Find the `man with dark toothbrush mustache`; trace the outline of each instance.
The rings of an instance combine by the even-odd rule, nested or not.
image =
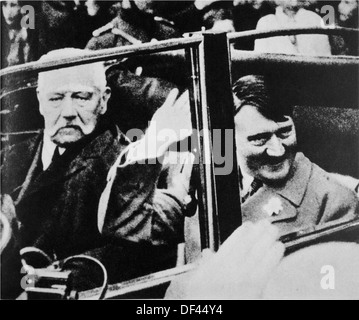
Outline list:
[[[332,174],[326,172],[308,159],[303,153],[298,152],[295,125],[293,121],[291,108],[280,103],[271,90],[270,79],[263,76],[249,75],[238,79],[233,88],[235,108],[235,120],[237,155],[241,176],[242,213],[244,221],[257,221],[263,219],[267,219],[279,227],[281,235],[299,231],[305,233],[320,225],[334,224],[356,218],[359,211],[358,199],[355,193],[338,182]]]

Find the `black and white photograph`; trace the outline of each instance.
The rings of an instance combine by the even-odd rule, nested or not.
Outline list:
[[[132,300],[127,306],[130,314],[175,318],[182,315],[214,315],[219,318],[229,313],[227,300],[359,300],[359,0],[128,0],[112,1],[80,0],[1,1],[0,137],[0,192],[0,300]]]

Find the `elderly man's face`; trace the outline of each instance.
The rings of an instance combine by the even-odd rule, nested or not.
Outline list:
[[[276,122],[265,117],[254,107],[246,105],[242,107],[235,118],[236,130],[236,134],[237,156],[240,167],[244,172],[262,181],[267,184],[277,184],[285,181],[288,177],[294,161],[297,143],[295,129],[293,121],[288,115],[282,122]]]
[[[105,114],[107,107],[107,103],[110,93],[109,88],[103,89],[96,86],[96,80],[90,78],[94,76],[91,72],[87,72],[86,67],[82,66],[47,72],[43,76],[42,86],[38,88],[38,96],[40,108],[40,113],[43,115],[45,123],[45,132],[53,142],[60,146],[65,147],[80,140],[85,136],[93,132],[99,120],[100,115]]]

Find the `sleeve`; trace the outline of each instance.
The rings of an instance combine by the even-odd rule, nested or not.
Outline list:
[[[342,185],[354,191],[357,195],[359,198],[359,180],[350,176],[344,175],[337,173],[329,173],[329,174],[331,177]]]
[[[326,199],[325,208],[325,212],[320,222],[324,227],[335,226],[342,223],[348,223],[356,221],[357,223],[359,216],[359,203],[357,198],[355,194],[349,190],[344,193],[338,190],[337,193],[330,196]],[[330,237],[330,241],[342,241],[346,242],[359,243],[358,227],[355,227],[356,223],[351,223],[352,227],[343,230]]]
[[[359,200],[355,193],[351,190],[341,185],[335,181],[330,177],[328,177],[329,182],[331,182],[331,187],[322,200],[322,215],[320,219],[320,224],[337,224],[343,222],[347,222],[359,218]]]
[[[162,169],[162,165],[160,159],[152,159],[147,163],[142,163],[136,162],[117,169],[116,175],[112,183],[109,183],[103,194],[107,195],[108,199],[101,199],[99,209],[99,228],[103,235],[136,243],[145,242],[154,246],[173,245],[183,241],[184,217],[183,211],[185,206],[174,193],[168,189],[161,189],[157,188],[158,182]]]

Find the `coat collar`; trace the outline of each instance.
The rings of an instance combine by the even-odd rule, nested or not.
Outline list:
[[[289,201],[297,207],[299,207],[304,197],[308,184],[311,175],[312,167],[312,163],[301,153],[297,153],[293,166],[293,169],[291,177],[285,184],[283,187],[274,189],[273,190],[278,194]]]
[[[298,153],[295,158],[291,177],[282,188],[273,188],[265,185],[256,193],[245,202],[242,207],[243,219],[253,221],[259,220],[265,218],[273,222],[278,222],[293,219],[297,216],[298,212],[297,208],[301,205],[307,189],[312,170],[312,164],[302,153]],[[276,215],[269,211],[273,209],[273,211],[279,210]]]

